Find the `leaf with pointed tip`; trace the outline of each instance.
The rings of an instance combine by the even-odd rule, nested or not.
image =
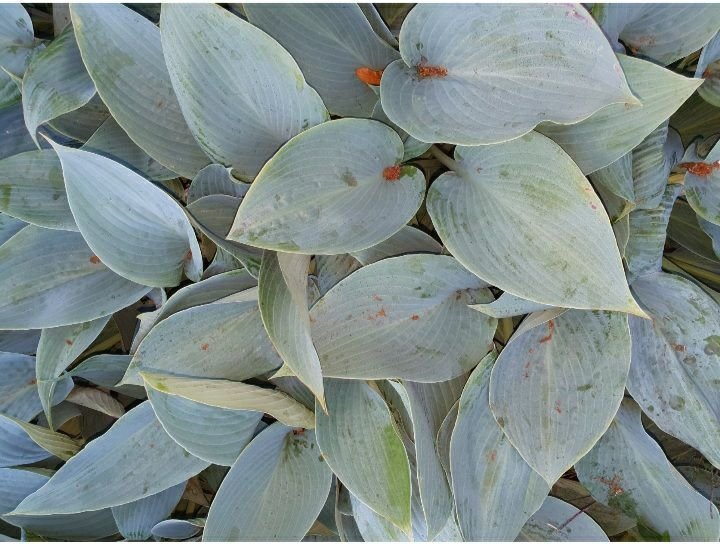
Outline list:
[[[431,253],[438,254],[442,253],[443,248],[434,238],[422,231],[416,228],[405,225],[402,229],[385,240],[371,247],[364,250],[353,252],[352,255],[364,266],[386,258],[411,253]]]
[[[635,55],[640,55],[659,62],[664,65],[668,65],[696,51],[706,44],[717,31],[720,26],[720,11],[713,5],[688,4],[684,5],[666,4],[607,4],[599,11],[598,22],[605,31],[611,43],[617,43],[619,38]]]
[[[44,485],[50,479],[50,475],[35,471],[5,468],[0,470],[0,487],[4,492],[0,502],[0,515],[2,520],[38,535],[55,540],[99,540],[117,533],[117,527],[109,509],[64,515],[12,516],[4,515],[12,510],[26,497]]]
[[[490,384],[490,404],[493,414],[510,441],[528,463],[551,485],[580,458],[587,453],[607,429],[621,402],[630,365],[630,337],[626,315],[620,313],[570,310],[540,326],[517,332],[506,346],[493,369]]]
[[[36,358],[31,356],[17,353],[0,352],[0,370],[3,376],[3,380],[0,384],[0,413],[14,417],[23,421],[31,421],[43,408],[39,397],[35,374]],[[67,378],[60,381],[52,401],[53,406],[59,403],[68,395],[73,386],[72,380]]]
[[[667,229],[667,234],[669,238],[701,257],[708,259],[716,258],[716,253],[713,248],[714,242],[705,231],[706,225],[714,225],[697,216],[695,212],[689,204],[684,199],[677,199],[671,213]]]
[[[697,148],[693,145],[688,149],[681,165],[687,161],[692,164],[696,160],[712,166],[709,173],[703,176],[694,174],[690,168],[684,177],[685,195],[687,200],[699,217],[720,226],[720,174],[716,166],[720,164],[720,143],[717,143],[704,159],[699,158],[696,153]]]
[[[547,497],[540,508],[527,522],[523,527],[516,541],[563,542],[578,542],[589,541],[593,542],[610,541],[600,526],[587,514],[568,503],[554,497]]]
[[[628,390],[650,418],[663,430],[701,451],[711,463],[720,469],[720,335],[720,310],[719,305],[693,283],[679,276],[661,273],[636,280],[631,288],[653,321],[631,318],[630,324],[633,342],[631,368],[627,386]]]
[[[695,74],[695,78],[703,78],[705,81],[698,91],[699,95],[705,100],[714,106],[720,107],[720,65],[717,64],[720,59],[720,31],[704,47],[699,58]]]
[[[63,434],[55,432],[40,426],[25,422],[7,415],[0,414],[0,424],[3,428],[2,438],[3,442],[3,451],[10,444],[15,451],[4,451],[2,466],[11,466],[15,464],[27,464],[47,458],[49,453],[63,460],[68,460],[79,451],[79,446],[74,440]],[[19,459],[17,463],[7,461],[14,458]],[[43,455],[42,450],[47,453]]]
[[[199,281],[202,271],[202,257],[193,229],[182,209],[172,197],[135,172],[105,157],[85,151],[68,148],[55,144],[54,148],[60,158],[69,204],[81,233],[98,258],[119,275],[136,282],[159,287],[176,285],[181,281],[183,272],[193,281]]]
[[[183,310],[172,315],[155,326],[139,345],[132,362],[123,380],[125,384],[142,385],[142,380],[136,375],[138,371],[164,372],[206,378],[221,378],[241,381],[278,368],[283,363],[273,349],[262,323],[257,301],[239,301],[208,304]],[[243,346],[242,352],[238,353],[237,346]]]
[[[323,377],[319,359],[311,335],[311,326],[308,308],[307,287],[307,279],[310,256],[265,251],[259,276],[259,306],[264,326],[272,343],[285,363],[293,372],[313,393],[318,399],[324,409]]]
[[[169,516],[179,502],[188,482],[181,483],[151,496],[125,504],[112,507],[112,514],[117,524],[120,533],[128,540],[148,540],[155,525]]]
[[[210,161],[198,146],[186,123],[173,89],[163,56],[160,31],[153,23],[123,5],[103,6],[88,4],[71,6],[71,15],[77,41],[83,60],[100,96],[120,126],[141,149],[164,166],[181,175],[191,178]]]
[[[533,132],[513,141],[492,146],[455,147],[455,170],[437,177],[428,192],[427,209],[444,244],[461,263],[484,280],[516,296],[545,305],[586,309],[603,309],[637,313],[643,313],[630,295],[610,223],[600,200],[583,174],[559,146],[540,134]]]
[[[27,223],[4,213],[0,213],[0,245],[3,244],[27,225]],[[12,351],[6,349],[2,349],[6,351]]]
[[[624,200],[631,203],[635,202],[635,194],[633,181],[632,162],[632,153],[627,153],[612,163],[592,173],[588,176],[590,180],[597,189],[598,186],[603,189]],[[615,218],[608,208],[608,213],[612,222]],[[602,199],[602,193],[599,189],[600,195]]]
[[[189,188],[187,198],[188,204],[203,197],[211,195],[225,195],[233,197],[242,198],[248,191],[250,184],[240,182],[232,177],[230,169],[219,164],[211,164],[200,171],[193,179]]]
[[[32,22],[28,13],[20,3],[8,3],[0,7],[0,66],[14,75],[20,75],[24,72],[27,61],[34,47],[34,32]],[[16,84],[5,71],[0,70],[0,109],[17,101],[21,94]]]
[[[163,6],[160,23],[164,55],[175,92],[186,119],[201,148],[215,161],[233,167],[242,179],[255,177],[263,165],[284,143],[307,128],[326,121],[329,117],[321,98],[305,81],[303,74],[290,54],[264,32],[219,6],[208,4],[190,6]],[[223,66],[222,74],[216,71],[216,66]]]
[[[42,514],[64,514],[96,510],[124,504],[150,496],[186,480],[207,467],[208,463],[193,456],[174,442],[163,429],[156,417],[149,402],[145,402],[131,410],[116,422],[106,433],[87,444],[83,450],[62,466],[45,485],[20,503],[12,513],[17,515]]]
[[[145,399],[145,392],[144,388],[134,385],[129,385],[117,386],[125,373],[132,358],[130,355],[114,354],[98,354],[85,359],[66,374],[68,377],[75,376],[82,378],[102,387],[118,392],[137,399]]]
[[[358,4],[276,4],[272,5],[244,4],[249,21],[271,35],[293,55],[308,81],[317,91],[332,114],[347,117],[369,117],[378,98],[367,84],[376,85],[380,82],[362,81],[355,71],[362,68],[381,72],[391,62],[399,58],[399,54],[376,34]]]
[[[469,303],[489,301],[491,297],[485,283],[462,267],[452,257],[427,254],[419,254],[388,258],[362,268],[344,279],[324,295],[310,310],[313,339],[319,355],[324,376],[358,379],[387,379],[398,378],[421,382],[446,381],[469,371],[492,347],[492,339],[497,324],[496,320],[468,308]]]
[[[0,160],[0,211],[41,227],[74,231],[78,230],[67,200],[60,162],[53,150],[36,150],[22,153]]]
[[[511,540],[516,537],[527,520],[542,504],[551,487],[526,462],[511,444],[494,418],[490,409],[488,393],[491,371],[498,355],[494,352],[483,359],[471,375],[460,397],[459,409],[450,444],[450,464],[454,497],[459,525],[466,541]]]
[[[55,327],[88,321],[111,314],[135,302],[149,291],[149,287],[132,282],[116,274],[96,259],[80,233],[46,229],[30,225],[23,229],[0,247],[0,329],[14,329]]]
[[[179,444],[195,456],[217,465],[231,466],[251,439],[264,412],[220,408],[198,402],[154,388],[152,382],[146,382],[147,395],[159,420],[168,434]]]
[[[669,174],[673,166],[682,159],[684,149],[678,133],[674,129],[669,129],[667,120],[646,137],[632,152],[632,170],[635,200],[636,207],[640,209],[653,209],[659,206],[664,198],[664,193]]]
[[[92,152],[112,159],[136,171],[143,176],[153,180],[169,180],[177,177],[176,173],[168,169],[152,158],[135,143],[120,126],[114,118],[110,117],[103,122],[92,134],[82,147],[83,150]]]
[[[384,72],[380,88],[383,109],[391,120],[420,141],[475,145],[505,142],[529,132],[540,122],[550,120],[562,124],[578,122],[607,105],[620,103],[637,104],[610,46],[588,12],[580,4],[524,6],[520,12],[511,6],[474,4],[445,6],[417,5],[403,22],[400,38],[401,59],[390,64]],[[542,54],[537,50],[540,42]]]
[[[527,314],[540,311],[551,308],[550,306],[526,300],[505,291],[499,298],[494,301],[489,303],[468,305],[469,307],[485,314],[499,319]]]
[[[203,541],[272,540],[299,541],[306,535],[325,503],[332,481],[332,474],[320,455],[312,430],[296,435],[292,429],[276,422],[259,434],[243,451],[224,479],[210,508],[203,536]]]
[[[408,161],[421,155],[428,151],[432,144],[428,143],[422,142],[410,135],[389,119],[382,108],[381,102],[377,102],[373,111],[371,117],[386,124],[395,130],[401,138],[403,142],[404,150],[403,161]],[[371,6],[373,4],[360,4]]]
[[[329,413],[325,414],[316,408],[317,439],[324,458],[338,478],[349,491],[370,508],[396,525],[406,533],[410,532],[411,514],[410,510],[411,496],[410,469],[406,451],[387,406],[378,393],[364,382],[351,380],[327,380],[325,390]]]
[[[672,540],[717,540],[720,536],[720,516],[716,507],[693,488],[669,462],[660,447],[642,428],[640,408],[630,399],[625,399],[608,430],[588,454],[576,464],[576,472],[580,481],[598,501],[619,509],[660,534],[667,533]]]
[[[302,133],[283,146],[265,165],[243,200],[227,238],[251,245],[284,252],[311,254],[333,254],[357,251],[373,246],[399,231],[417,212],[425,192],[425,178],[420,170],[411,166],[399,166],[403,156],[402,141],[392,129],[381,123],[373,120],[347,118],[324,123]]]
[[[161,392],[181,397],[204,405],[232,410],[244,410],[270,414],[274,418],[288,426],[304,428],[313,428],[315,424],[312,412],[289,396],[279,391],[239,382],[216,379],[198,379],[143,372],[141,373],[146,385]]]
[[[376,513],[353,495],[349,494],[352,507],[353,518],[362,537],[365,542],[409,542],[410,538],[394,524]]]
[[[153,537],[172,540],[187,540],[198,534],[204,526],[204,520],[200,519],[183,520],[177,519],[169,519],[160,522],[152,528],[151,533]]]
[[[538,131],[550,137],[564,149],[586,175],[612,163],[636,147],[651,133],[674,113],[703,81],[682,76],[647,61],[621,55],[617,55],[632,91],[642,101],[642,107],[628,109],[622,104],[614,104],[602,109],[585,120],[571,125],[544,123],[538,126]]]
[[[319,255],[315,257],[316,279],[319,296],[322,296],[343,279],[355,271],[361,268],[362,264],[350,254],[339,254],[337,255]]]
[[[412,429],[415,445],[415,449],[419,495],[427,531],[427,540],[434,540],[446,525],[453,509],[453,500],[446,476],[437,453],[435,438],[444,419],[452,407],[459,398],[468,376],[464,374],[449,381],[429,383],[404,382],[412,424]]]
[[[70,25],[46,47],[32,58],[23,77],[22,86],[24,116],[29,133],[37,143],[36,134],[37,128],[44,123],[83,106],[95,95],[95,86],[84,66],[72,27]]]
[[[683,187],[678,184],[671,184],[666,186],[663,198],[658,207],[651,209],[636,209],[629,213],[629,237],[623,258],[627,264],[628,274],[631,282],[635,278],[643,275],[660,271],[670,215],[675,201]]]
[[[50,409],[55,389],[58,383],[58,378],[65,369],[91,345],[108,323],[111,316],[105,316],[92,321],[59,327],[46,329],[42,331],[37,351],[36,374],[38,391],[44,412],[48,420],[49,426],[53,429],[53,423]]]
[[[88,387],[76,387],[66,398],[67,401],[102,413],[116,419],[121,417],[125,412],[123,404],[109,394],[99,389]]]

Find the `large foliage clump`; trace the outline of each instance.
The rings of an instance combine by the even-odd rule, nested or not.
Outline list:
[[[720,385],[720,6],[714,5],[446,5],[298,5],[8,4],[0,7],[0,480],[0,538],[274,540],[719,540]]]

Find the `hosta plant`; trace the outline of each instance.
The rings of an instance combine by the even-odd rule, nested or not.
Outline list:
[[[416,541],[719,540],[720,534],[720,197],[720,5],[271,4],[3,4],[0,12],[0,540]]]

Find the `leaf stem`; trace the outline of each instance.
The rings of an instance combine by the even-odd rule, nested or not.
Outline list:
[[[438,147],[432,144],[429,150],[434,157],[443,165],[450,170],[457,172],[461,171],[462,169],[459,164],[445,153]]]

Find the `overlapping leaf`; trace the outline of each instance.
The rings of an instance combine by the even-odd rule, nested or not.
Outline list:
[[[17,101],[20,96],[20,92],[15,82],[5,70],[17,76],[21,76],[25,69],[28,58],[31,53],[35,43],[32,21],[28,13],[20,3],[13,3],[0,6],[0,67],[4,68],[0,72],[0,108],[10,105]]]

